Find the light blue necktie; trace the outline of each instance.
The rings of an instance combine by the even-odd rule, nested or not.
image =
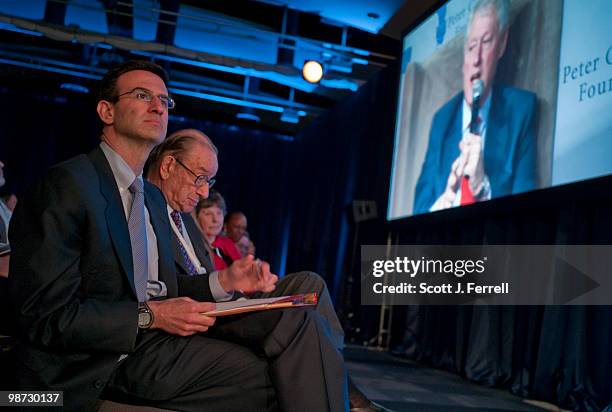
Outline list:
[[[133,196],[128,222],[128,225],[132,250],[132,254],[134,274],[134,282],[137,296],[139,302],[144,302],[147,298],[148,264],[146,225],[144,215],[144,200],[143,181],[137,177],[128,189]]]

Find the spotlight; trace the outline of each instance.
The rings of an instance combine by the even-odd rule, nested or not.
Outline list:
[[[314,60],[310,60],[305,62],[303,66],[302,71],[303,78],[307,81],[311,83],[318,83],[322,79],[323,75],[323,69],[322,64]]]

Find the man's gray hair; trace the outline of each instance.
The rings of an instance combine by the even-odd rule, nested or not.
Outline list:
[[[168,155],[175,156],[181,155],[190,149],[192,144],[202,144],[218,155],[218,150],[209,137],[202,132],[196,129],[183,129],[173,133],[169,136],[160,144],[152,150],[146,162],[144,169],[149,178],[159,173],[159,167],[164,156]]]
[[[193,137],[197,136],[201,140],[200,143],[203,143],[217,155],[218,155],[218,151],[217,147],[213,144],[212,140],[203,132],[197,129],[181,129],[170,134],[167,138],[168,139],[174,138],[176,136],[189,136]]]
[[[508,29],[509,21],[509,0],[476,0],[472,5],[468,21],[467,30],[468,32],[474,17],[478,13],[487,12],[491,7],[495,12],[499,27],[499,33],[501,33]]]

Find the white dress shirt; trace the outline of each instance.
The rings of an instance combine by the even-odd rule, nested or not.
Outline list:
[[[171,214],[173,210],[168,204],[167,209],[168,215],[172,229],[180,242],[181,242],[187,253],[187,258],[189,258],[194,267],[198,272],[198,274],[203,274],[207,271],[198,258],[187,230],[180,214],[179,217],[183,229],[181,234],[173,220]],[[233,293],[227,293],[221,285],[218,278],[219,272],[214,270],[209,277],[209,285],[212,295],[216,302],[226,301],[231,299],[233,297]]]

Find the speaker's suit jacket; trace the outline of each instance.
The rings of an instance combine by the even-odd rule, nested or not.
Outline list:
[[[536,148],[536,126],[537,98],[532,92],[505,86],[494,86],[492,90],[492,98],[487,125],[484,155],[484,168],[490,182],[492,196],[497,197],[535,189],[537,182]],[[426,213],[445,190],[452,163],[460,155],[459,144],[462,138],[462,115],[464,95],[461,91],[437,111],[433,118],[425,160],[416,186],[413,213]]]
[[[17,206],[10,230],[10,239],[13,249],[10,265],[10,295],[17,320],[21,341],[17,353],[19,389],[64,390],[65,402],[69,408],[84,409],[97,399],[120,356],[133,350],[137,336],[137,299],[134,286],[131,246],[126,218],[116,182],[105,156],[99,147],[87,155],[80,155],[52,168],[46,176]],[[159,255],[159,280],[165,282],[169,297],[188,295],[194,290],[209,290],[207,277],[177,278],[171,250],[171,231],[167,217],[165,201],[157,188],[145,181],[145,201],[156,236]]]

